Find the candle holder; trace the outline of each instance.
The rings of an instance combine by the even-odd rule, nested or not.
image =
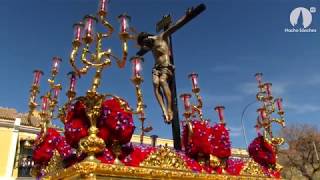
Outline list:
[[[257,111],[259,115],[257,119],[257,123],[256,128],[259,129],[263,128],[264,129],[263,134],[266,140],[270,142],[275,147],[282,144],[284,141],[284,139],[279,137],[273,137],[272,128],[272,123],[276,123],[280,125],[281,127],[285,127],[284,111],[283,109],[282,102],[282,98],[278,98],[274,99],[271,87],[272,87],[272,83],[268,83],[270,82],[264,83],[262,80],[262,73],[257,73],[255,76],[257,80],[258,86],[257,100],[261,102],[262,106],[261,107],[257,109]],[[278,116],[277,118],[273,117],[273,113],[277,111]]]
[[[224,112],[225,108],[224,106],[219,105],[214,108],[214,109],[218,114],[219,119],[220,123],[221,124],[225,124]]]
[[[143,57],[139,56],[134,56],[130,59],[132,66],[132,76],[131,80],[135,87],[136,91],[137,102],[136,109],[134,110],[131,109],[130,112],[134,114],[138,114],[139,115],[139,119],[141,123],[141,130],[140,139],[140,143],[143,144],[143,138],[145,134],[146,133],[150,132],[153,128],[151,126],[145,127],[144,126],[145,121],[146,117],[145,118],[145,113],[144,109],[146,108],[146,105],[144,104],[142,91],[141,89],[141,85],[143,81],[142,72],[142,64],[144,60]]]
[[[146,119],[146,118],[144,114],[145,113],[142,113],[139,118],[139,119],[141,123],[141,127],[140,140],[140,144],[143,144],[144,140],[145,133],[147,133],[153,130],[152,126],[147,126],[146,128],[144,124]],[[143,107],[146,108],[146,107],[147,106]]]
[[[143,82],[143,78],[141,75],[142,67],[143,57],[139,56],[135,56],[130,59],[130,60],[132,64],[132,70],[133,74],[131,80],[134,85],[135,85],[137,101],[137,106],[135,111],[133,111],[135,114],[139,114],[144,113],[144,105],[142,92],[141,87],[141,83]]]
[[[186,121],[190,121],[190,118],[192,114],[191,105],[192,107],[190,100],[190,99],[192,96],[192,95],[188,93],[184,93],[180,95],[181,100],[183,101],[185,112],[183,114],[185,118]]]
[[[40,70],[36,70],[32,73],[34,73],[34,79],[30,90],[29,107],[29,111],[27,119],[29,124],[31,124],[31,118],[34,112],[38,105],[36,102],[37,95],[40,93],[40,85],[39,87],[40,80],[42,75],[43,77],[43,72]]]
[[[69,103],[75,98],[76,94],[75,88],[76,86],[76,82],[77,78],[76,77],[76,73],[72,71],[67,74],[68,75],[70,79],[69,90],[68,89],[66,96],[67,94],[68,99],[68,103]]]
[[[107,14],[107,10],[109,2],[109,0],[100,0],[99,3],[98,10],[98,14],[101,16],[105,17]]]
[[[181,100],[183,101],[185,112],[183,113],[184,119],[183,123],[186,125],[188,133],[188,142],[190,142],[191,137],[193,133],[193,129],[192,124],[190,117],[191,117],[193,113],[192,106],[190,100],[190,99],[192,96],[192,95],[188,93],[184,93],[180,95]]]
[[[202,110],[203,104],[202,97],[200,95],[200,88],[198,84],[198,74],[194,73],[190,73],[188,77],[189,77],[192,83],[192,91],[195,96],[197,100],[197,104],[195,105],[191,105],[192,109],[192,114],[193,116],[194,112],[196,112],[201,120],[203,120],[203,114]]]
[[[51,73],[49,80],[48,78],[49,91],[45,93],[45,95],[41,97],[42,101],[42,110],[40,113],[41,120],[40,125],[42,128],[42,136],[45,136],[46,132],[47,126],[50,125],[50,121],[53,116],[53,113],[56,107],[57,106],[59,93],[61,89],[61,85],[59,84],[55,84],[55,78],[59,71],[59,67],[61,62],[62,62],[61,58],[56,56],[52,58],[52,62]],[[29,104],[29,108],[28,121],[30,125],[31,123],[31,119],[33,115],[33,113],[36,109],[38,105],[36,101],[37,97],[37,96],[40,92],[40,79],[43,74],[44,73],[40,70],[35,70],[34,73],[34,78],[32,86],[31,85]],[[41,140],[43,138],[40,138],[40,142]]]
[[[73,45],[78,47],[79,46],[81,45],[81,37],[84,26],[85,25],[81,22],[77,22],[79,23],[75,23],[73,26],[74,32],[74,36]]]
[[[56,84],[55,82],[55,78],[59,71],[59,67],[62,60],[61,58],[56,56],[52,58],[52,62],[51,73],[50,77],[48,80],[49,89],[41,98],[42,101],[41,110],[39,114],[41,119],[40,122],[41,131],[39,139],[35,143],[35,145],[39,145],[43,140],[46,135],[47,131],[47,129],[51,124],[51,119],[53,119],[55,109],[57,108],[58,100],[59,95],[62,88],[60,84]],[[43,74],[43,72],[39,70],[35,70],[34,73],[34,80],[30,91],[31,93],[30,99],[29,102],[29,109],[28,120],[29,124],[31,124],[31,120],[33,113],[36,109],[38,105],[36,102],[36,97],[40,92],[40,88],[39,81],[40,83],[40,78]]]
[[[93,15],[86,15],[83,20],[84,23],[78,23],[74,25],[75,35],[72,44],[72,50],[70,56],[70,63],[73,68],[74,73],[70,76],[70,87],[67,93],[69,105],[72,100],[82,100],[86,106],[86,113],[90,122],[89,135],[79,141],[79,150],[88,154],[87,161],[92,161],[96,162],[99,161],[95,158],[95,154],[102,152],[105,146],[104,140],[97,136],[98,130],[96,126],[97,120],[100,115],[100,108],[104,100],[108,95],[99,94],[98,89],[100,85],[103,70],[112,65],[112,60],[115,60],[120,69],[124,67],[126,62],[128,51],[128,40],[134,39],[133,35],[130,35],[128,30],[129,22],[127,17],[121,17],[122,20],[120,24],[124,27],[119,33],[120,39],[122,46],[122,59],[113,54],[110,48],[106,49],[102,48],[103,41],[111,37],[114,30],[113,26],[107,21],[107,12],[108,0],[100,0],[98,8],[97,17]],[[95,74],[92,81],[91,88],[87,91],[86,96],[75,98],[76,94],[74,89],[75,83],[75,77],[87,74],[90,69],[95,69]],[[142,94],[140,86],[143,80],[142,77],[135,77],[133,80],[136,85],[138,101],[138,105],[137,112],[143,112],[143,105]],[[107,32],[95,32],[95,25],[102,25]],[[119,98],[114,96],[126,110],[130,110],[129,106]],[[80,52],[80,61],[83,67],[78,67],[76,60]],[[83,37],[79,39],[79,34],[82,34],[83,30]]]

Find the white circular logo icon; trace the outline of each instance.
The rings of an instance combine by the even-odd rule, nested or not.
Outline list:
[[[312,16],[311,12],[307,9],[303,7],[298,7],[293,10],[290,15],[290,22],[292,26],[296,26],[298,23],[303,25],[304,28],[306,28],[310,26],[312,21]]]

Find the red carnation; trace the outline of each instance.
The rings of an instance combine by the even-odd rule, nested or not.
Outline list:
[[[105,136],[101,138],[103,138],[107,144],[111,144],[115,141],[121,142],[119,143],[122,144],[126,144],[130,141],[134,131],[135,127],[133,123],[133,120],[132,113],[128,112],[125,111],[121,106],[119,102],[115,99],[109,99],[105,101],[104,101],[102,105],[101,114],[97,127],[100,129],[100,128],[104,129],[101,135],[107,135],[105,134],[110,133],[108,137]]]
[[[60,140],[60,134],[56,130],[52,128],[48,128],[45,136],[41,143],[38,146],[34,147],[33,156],[33,161],[36,163],[34,164],[47,165],[53,155],[53,151],[56,147]],[[41,134],[37,137],[36,141],[36,145],[39,142]]]
[[[231,154],[231,144],[230,139],[229,132],[225,126],[225,124],[215,124],[212,128],[212,137],[211,139],[212,151],[211,153],[215,156],[219,158],[228,158]]]
[[[77,148],[80,140],[88,135],[88,130],[90,123],[85,111],[85,105],[83,102],[79,101],[74,104],[74,105],[73,109],[68,112],[67,119],[65,125],[65,132],[66,142],[72,146],[73,148]]]
[[[255,162],[266,168],[274,167],[276,163],[276,154],[274,149],[272,145],[264,139],[264,137],[260,135],[261,136],[256,137],[249,146],[248,150],[249,152],[250,157],[252,157]]]
[[[193,132],[191,136],[189,141],[188,129],[187,125],[184,126],[183,131],[183,141],[186,152],[188,156],[195,158],[201,153],[204,156],[208,156],[211,152],[211,145],[209,139],[210,139],[211,131],[208,122],[199,120],[194,120],[190,123],[192,123],[192,128]]]

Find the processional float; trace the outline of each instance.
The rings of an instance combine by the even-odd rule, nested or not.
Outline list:
[[[160,35],[148,35],[142,38],[140,53],[131,58],[132,70],[131,81],[135,87],[137,103],[133,109],[124,98],[112,94],[98,92],[101,81],[103,71],[111,67],[114,60],[121,69],[125,66],[128,55],[128,42],[139,40],[139,35],[129,26],[130,18],[126,13],[119,16],[120,27],[119,36],[122,46],[122,57],[117,57],[110,48],[105,49],[102,43],[113,35],[114,29],[107,19],[108,0],[100,0],[97,15],[86,15],[82,21],[74,24],[74,36],[69,62],[73,71],[69,73],[70,83],[67,93],[68,101],[62,106],[58,108],[58,97],[62,88],[61,84],[56,84],[55,79],[59,71],[59,67],[62,60],[58,57],[54,57],[51,72],[51,76],[48,80],[50,90],[42,96],[40,132],[34,143],[32,176],[44,179],[96,179],[113,178],[166,179],[170,178],[201,179],[263,179],[275,177],[279,178],[280,167],[276,162],[277,147],[283,143],[283,139],[273,137],[270,123],[274,122],[284,125],[283,111],[281,98],[274,100],[271,94],[271,83],[262,83],[261,74],[257,75],[259,91],[256,98],[264,104],[258,111],[260,115],[257,121],[256,129],[264,129],[263,135],[259,132],[257,138],[250,144],[249,149],[250,158],[243,159],[232,157],[229,133],[224,115],[224,106],[218,105],[214,109],[218,114],[219,121],[213,124],[202,115],[203,102],[200,93],[198,74],[192,72],[189,76],[192,86],[191,90],[196,99],[196,103],[191,102],[192,94],[184,93],[180,94],[184,107],[182,126],[182,149],[174,149],[167,146],[151,146],[143,143],[144,134],[152,130],[152,127],[145,127],[145,107],[141,86],[143,82],[142,69],[143,58],[141,55],[150,50],[157,51],[153,44],[143,47],[148,43],[168,43],[165,39],[159,40]],[[40,91],[40,79],[43,74],[41,70],[35,70],[33,83],[30,91],[29,110],[28,120],[32,117],[38,106],[37,97]],[[83,96],[77,96],[76,85],[80,77],[86,75],[89,70],[94,70],[94,75],[91,86]],[[141,123],[140,144],[132,144],[130,141],[135,129],[133,121],[133,115],[137,116]],[[190,19],[189,15],[204,8],[203,4],[195,8],[188,9],[185,16],[172,29],[168,28],[171,33]],[[161,74],[165,74],[168,78],[160,80],[170,81],[174,73],[173,67],[162,65],[155,68],[162,78]],[[64,131],[61,132],[53,126],[51,120],[58,118],[64,123]],[[95,32],[95,25],[102,25],[107,32]],[[165,120],[170,123],[171,116],[169,111],[163,111]],[[280,118],[272,118],[271,114],[275,111],[276,104]],[[168,54],[164,54],[166,58],[170,58]],[[169,47],[169,43],[164,46]]]

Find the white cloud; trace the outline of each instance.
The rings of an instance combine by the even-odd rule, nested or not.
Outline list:
[[[233,102],[241,101],[243,100],[243,96],[239,95],[217,95],[206,93],[202,93],[201,95],[202,97],[205,102],[205,103],[212,104],[221,104]]]
[[[273,84],[271,89],[273,94],[276,96],[282,95],[285,94],[287,89],[290,84],[291,83],[285,82],[274,82],[271,84]],[[251,83],[244,83],[239,86],[240,91],[247,95],[256,94],[258,91],[257,83],[249,82]]]
[[[294,111],[296,113],[302,114],[316,112],[320,112],[320,107],[319,105],[307,104],[297,104],[288,102],[284,102],[284,108]]]
[[[235,137],[241,136],[242,134],[242,128],[240,127],[228,127],[230,131],[230,136]]]

